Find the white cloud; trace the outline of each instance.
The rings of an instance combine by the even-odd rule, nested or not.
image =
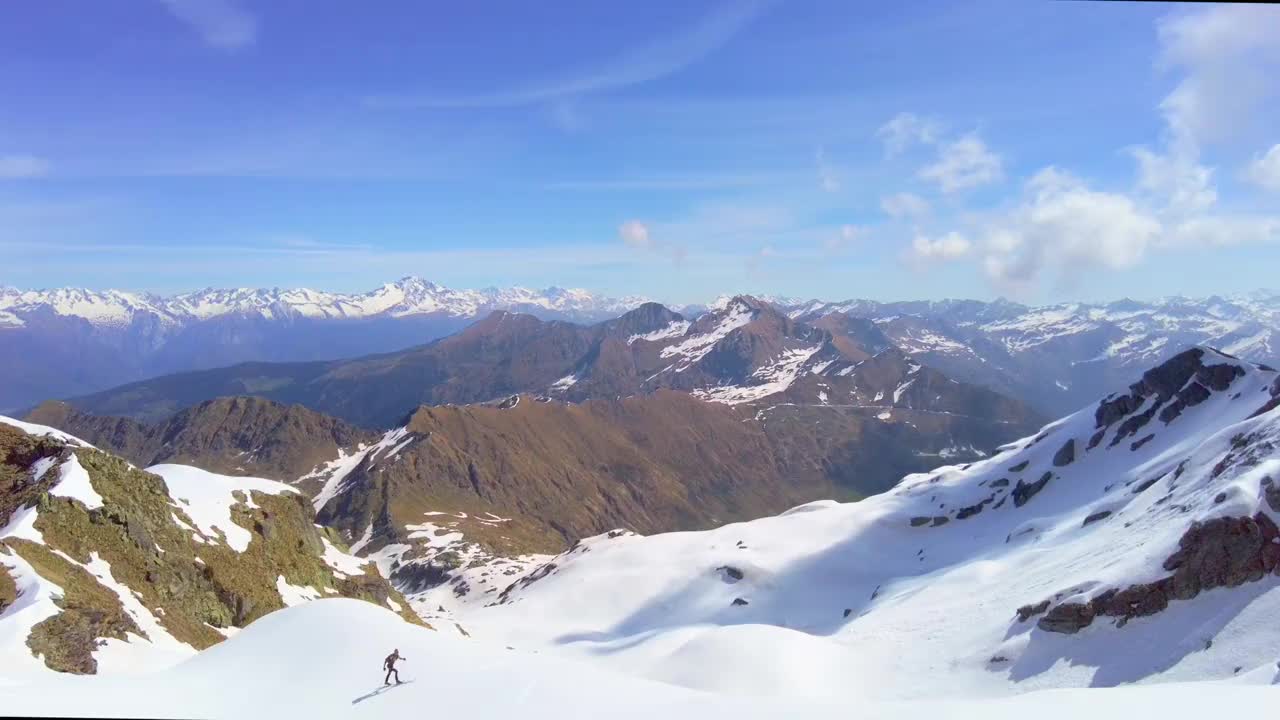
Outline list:
[[[619,237],[628,246],[639,249],[651,249],[654,245],[648,226],[643,222],[636,220],[630,220],[623,223],[618,230]]]
[[[835,169],[827,159],[824,148],[820,147],[815,151],[815,157],[818,173],[820,186],[825,192],[832,193],[839,191],[841,187],[841,183]]]
[[[972,244],[965,236],[953,231],[941,236],[933,238],[918,234],[913,240],[910,250],[910,256],[917,261],[926,262],[943,262],[957,260],[967,256],[972,249]]]
[[[1214,246],[1224,246],[1270,242],[1280,242],[1280,217],[1256,215],[1206,215],[1185,220],[1171,227],[1164,241],[1171,245]]]
[[[1217,202],[1217,192],[1212,182],[1213,170],[1199,163],[1197,150],[1189,142],[1177,142],[1163,154],[1144,148],[1134,149],[1133,154],[1138,164],[1138,190],[1149,194],[1157,203],[1163,203],[1166,209],[1173,213],[1185,215],[1205,211]]]
[[[904,192],[880,198],[880,208],[888,215],[895,218],[909,218],[922,216],[928,214],[930,210],[930,205],[926,200],[912,193]]]
[[[1253,182],[1261,187],[1274,192],[1280,193],[1280,144],[1275,144],[1266,153],[1252,162],[1246,172],[1246,176]]]
[[[48,162],[41,158],[29,155],[0,155],[0,179],[18,179],[38,177],[47,175],[50,168]]]
[[[197,31],[209,46],[227,50],[234,50],[253,44],[257,36],[257,23],[254,17],[234,4],[231,0],[160,0],[171,14]]]
[[[1161,108],[1174,136],[1196,143],[1228,139],[1240,126],[1257,118],[1256,107],[1280,90],[1275,78],[1280,75],[1280,8],[1257,5],[1222,4],[1189,12],[1174,13],[1162,19],[1157,26],[1160,48],[1159,65],[1184,73],[1180,83],[1162,102]]]
[[[1041,171],[1027,183],[1028,198],[1023,204],[988,229],[983,246],[983,267],[989,277],[998,283],[1017,285],[1033,282],[1045,269],[1055,269],[1061,278],[1068,279],[1082,270],[1093,267],[1120,269],[1136,265],[1160,236],[1162,226],[1158,219],[1141,209],[1126,195],[1093,190],[1082,181],[1051,166]]]
[[[950,193],[986,184],[1000,179],[1003,174],[1001,158],[989,149],[977,135],[971,133],[939,147],[937,162],[920,169],[919,177],[937,183],[943,192]]]
[[[876,137],[882,141],[888,154],[895,155],[917,144],[931,144],[936,143],[941,132],[940,124],[933,119],[923,118],[908,112],[900,112],[877,130]]]

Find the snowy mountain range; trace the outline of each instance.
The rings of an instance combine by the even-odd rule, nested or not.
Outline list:
[[[168,297],[118,291],[0,289],[0,362],[23,382],[0,384],[0,409],[29,407],[45,399],[73,397],[148,377],[252,361],[282,362],[328,360],[401,350],[455,333],[498,310],[587,324],[615,318],[644,304],[644,298],[609,299],[584,290],[518,289],[453,290],[411,276],[366,293],[349,295],[302,289],[212,289]],[[981,385],[1025,402],[1049,417],[1073,411],[1132,374],[1193,344],[1207,344],[1255,362],[1280,361],[1280,294],[1262,291],[1246,295],[1200,298],[1171,297],[1149,302],[1128,300],[1099,304],[1077,303],[1032,307],[1003,300],[988,302],[959,300],[888,302],[857,300],[831,302],[772,296],[754,298],[809,326],[836,325],[842,317],[868,321],[887,341],[918,361],[955,379]],[[723,296],[708,304],[672,309],[690,323],[728,308],[736,296]],[[652,333],[681,337],[689,328],[673,326],[635,333],[637,341],[660,341]],[[775,370],[786,375],[800,363],[798,354]],[[697,347],[666,349],[692,357]]]
[[[28,291],[0,287],[0,365],[23,381],[0,384],[0,409],[25,407],[45,399],[67,397],[166,373],[223,366],[241,362],[327,360],[398,350],[453,333],[497,309],[528,313],[542,318],[592,322],[616,316],[643,302],[643,298],[609,299],[581,290],[554,288],[538,291],[520,288],[472,290],[453,290],[411,276],[364,293],[351,295],[302,289],[210,289],[168,297],[112,290],[99,292],[80,289]]]
[[[473,318],[496,309],[557,314],[568,319],[589,320],[614,316],[646,301],[642,298],[615,299],[602,297],[585,290],[553,287],[538,291],[517,287],[503,289],[455,290],[410,275],[362,294],[345,294],[304,289],[217,289],[211,288],[169,296],[113,290],[100,291],[72,288],[32,291],[0,287],[0,326],[21,327],[33,316],[47,312],[70,318],[80,318],[96,326],[127,326],[148,315],[164,326],[178,326],[228,315],[255,316],[268,320],[296,318],[349,320],[438,314],[456,317]]]
[[[833,303],[814,301],[784,306],[791,317],[811,321],[834,313],[872,320],[895,345],[929,365],[960,379],[981,384],[1023,400],[1046,414],[1059,415],[1077,409],[1133,373],[1165,359],[1193,344],[1207,344],[1248,360],[1265,363],[1280,361],[1280,294],[1262,291],[1251,294],[1197,299],[1174,297],[1148,302],[1125,300],[1103,304],[1071,303],[1034,308],[1006,301],[929,301],[884,303],[862,300]]]
[[[198,653],[178,638],[192,629],[178,616],[202,605],[161,598],[133,569],[138,562],[168,573],[197,557],[245,557],[238,567],[255,574],[262,550],[304,547],[292,540],[270,545],[284,526],[260,530],[297,486],[219,476],[193,483],[193,470],[160,465],[156,497],[126,493],[117,480],[127,469],[52,428],[6,420],[11,447],[50,447],[7,454],[9,473],[21,478],[6,495],[0,564],[15,582],[0,620],[4,667],[14,669],[0,695],[13,712],[269,717],[301,711],[321,717],[408,712],[450,687],[448,707],[473,716],[522,715],[649,717],[658,712],[674,718],[847,717],[851,704],[870,717],[1045,718],[1171,716],[1257,712],[1274,701],[1280,676],[1280,527],[1280,373],[1198,346],[1140,373],[1088,406],[973,462],[909,475],[888,492],[852,504],[818,500],[772,516],[698,532],[641,535],[623,528],[584,538],[558,554],[500,557],[471,551],[468,533],[511,533],[509,517],[466,513],[443,497],[402,524],[421,547],[320,533],[321,562],[304,553],[267,560],[272,612],[254,614],[234,636]],[[131,518],[130,496],[175,515],[147,538],[164,549],[149,556],[137,532],[100,533],[91,518]],[[399,584],[396,594],[375,602],[321,599],[328,588],[371,567]],[[49,672],[44,648],[87,647],[102,676],[72,683]],[[430,444],[416,433],[391,433],[369,446],[363,461],[392,465],[423,461],[409,449]],[[382,690],[376,665],[392,647],[401,648],[410,685]],[[453,575],[395,572],[446,554],[456,563]],[[92,646],[50,628],[83,620]],[[436,631],[413,627],[393,610],[406,604]],[[181,523],[192,529],[192,541],[167,527]],[[381,480],[352,477],[376,490]]]

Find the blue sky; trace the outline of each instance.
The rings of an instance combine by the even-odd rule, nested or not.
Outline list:
[[[735,291],[842,298],[1010,297],[1030,301],[1224,293],[1276,286],[1280,243],[1280,7],[1071,2],[861,3],[811,0],[653,3],[381,2],[377,6],[304,0],[121,0],[109,3],[47,0],[10,9],[0,29],[0,283],[25,288],[69,285],[173,292],[208,286],[303,286],[355,292],[410,273],[455,287],[560,285],[688,303]]]

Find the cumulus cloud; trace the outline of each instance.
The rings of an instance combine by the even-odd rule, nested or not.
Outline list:
[[[922,263],[935,262],[943,262],[957,260],[968,256],[972,249],[972,243],[963,235],[955,231],[933,238],[920,234],[915,236],[910,249],[911,258]]]
[[[1061,278],[1068,278],[1085,269],[1095,267],[1118,269],[1131,267],[1141,261],[1148,250],[1159,238],[1162,228],[1159,220],[1139,207],[1126,195],[1093,190],[1081,180],[1051,166],[1039,172],[1027,184],[1025,201],[1005,218],[988,228],[983,245],[983,269],[994,282],[1013,285],[1026,284],[1037,279],[1046,269],[1055,268]]]
[[[953,141],[941,145],[935,162],[921,169],[918,175],[923,179],[936,183],[944,193],[951,193],[983,185],[1000,179],[1003,174],[1001,158],[989,149],[976,134],[971,133]]]
[[[257,21],[252,15],[240,8],[230,0],[160,0],[172,15],[195,30],[210,47],[226,50],[234,50],[253,44],[257,36]]]
[[[877,130],[876,136],[883,143],[888,154],[895,155],[917,144],[932,144],[937,142],[942,130],[938,122],[932,119],[921,117],[909,112],[900,112]]]
[[[639,220],[628,220],[620,225],[618,232],[619,238],[628,246],[639,249],[652,249],[654,245],[648,226]]]
[[[1270,191],[1280,193],[1280,144],[1275,144],[1266,153],[1252,162],[1245,173],[1248,179],[1259,186]]]
[[[1217,202],[1217,192],[1213,182],[1213,170],[1200,164],[1197,151],[1187,143],[1176,143],[1164,153],[1155,152],[1146,148],[1137,148],[1132,152],[1138,165],[1137,187],[1158,202],[1163,203],[1168,211],[1179,214],[1188,214],[1205,211]]]
[[[895,218],[911,218],[918,217],[928,214],[930,210],[930,205],[926,200],[914,194],[907,192],[881,197],[880,208],[889,216]]]
[[[1218,141],[1228,138],[1243,124],[1257,118],[1256,107],[1280,92],[1275,79],[1280,73],[1280,8],[1259,5],[1223,4],[1188,12],[1170,14],[1157,24],[1160,47],[1159,66],[1183,74],[1180,82],[1161,104],[1161,109],[1173,133],[1179,137],[1197,143]]]
[[[50,167],[47,161],[36,156],[15,154],[16,155],[0,155],[0,179],[18,179],[38,177],[48,174]]]

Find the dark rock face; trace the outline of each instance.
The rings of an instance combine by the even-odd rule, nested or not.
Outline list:
[[[1164,562],[1164,569],[1172,571],[1172,593],[1178,599],[1190,599],[1202,591],[1218,587],[1234,587],[1249,581],[1260,579],[1266,573],[1275,570],[1274,562],[1269,567],[1262,548],[1272,543],[1276,535],[1274,522],[1262,512],[1253,517],[1218,518],[1202,523],[1193,524],[1179,541],[1179,549]]]
[[[1154,434],[1149,434],[1130,444],[1131,451],[1136,451],[1156,437]]]
[[[1193,348],[1175,356],[1161,365],[1146,372],[1140,381],[1130,386],[1128,394],[1109,398],[1101,402],[1095,412],[1095,426],[1101,430],[1090,439],[1089,448],[1096,446],[1102,439],[1102,431],[1124,418],[1111,444],[1115,445],[1122,439],[1135,434],[1157,414],[1163,423],[1168,424],[1177,418],[1185,409],[1199,404],[1211,397],[1213,391],[1226,391],[1235,379],[1246,373],[1238,364],[1224,363],[1206,366],[1203,362],[1205,352],[1199,348]],[[1150,399],[1154,399],[1149,408],[1140,415],[1132,415]]]
[[[949,518],[945,516],[937,516],[932,519],[931,526],[935,527],[947,524],[949,522]]]
[[[1087,450],[1091,450],[1101,442],[1105,435],[1106,428],[1099,430],[1091,437],[1087,446]]]
[[[1001,478],[992,482],[991,487],[994,488],[1005,487],[1009,485],[1009,481],[1008,478]],[[1024,467],[1028,464],[1025,462],[1020,464],[1021,467]]]
[[[1020,479],[1011,493],[1016,507],[1020,507],[1024,505],[1033,497],[1041,491],[1048,483],[1052,477],[1052,472],[1045,472],[1040,479],[1033,483],[1028,484]]]
[[[1066,466],[1075,460],[1075,439],[1069,439],[1055,454],[1053,460],[1053,466],[1058,467]]]
[[[1197,405],[1211,397],[1210,391],[1203,385],[1198,382],[1191,382],[1179,392],[1175,400],[1166,406],[1159,414],[1159,419],[1166,424],[1178,417],[1185,408]],[[1230,366],[1238,370],[1238,367]],[[1226,367],[1221,365],[1216,367]]]
[[[1229,517],[1194,523],[1179,540],[1179,548],[1163,564],[1163,568],[1172,574],[1156,581],[1106,590],[1087,603],[1064,603],[1051,608],[1037,625],[1045,631],[1072,634],[1091,624],[1096,616],[1118,617],[1117,627],[1122,626],[1131,618],[1153,615],[1166,609],[1171,601],[1192,599],[1203,591],[1221,587],[1234,587],[1259,580],[1271,573],[1280,574],[1280,529],[1267,514],[1260,512],[1252,517]],[[1020,621],[1031,615],[1039,605],[1018,608]]]
[[[1039,603],[1032,605],[1026,605],[1017,609],[1017,615],[1020,622],[1025,622],[1032,617],[1044,613],[1048,608],[1051,602],[1047,599]]]
[[[739,597],[734,599],[731,604],[734,606],[745,606],[750,605],[748,601],[744,599]]]
[[[401,588],[402,592],[413,593],[420,592],[440,585],[448,581],[450,577],[449,569],[433,563],[410,563],[401,565],[391,573],[391,579],[397,588]]]
[[[1112,511],[1101,511],[1089,515],[1083,522],[1083,526],[1087,526],[1095,522],[1101,521],[1112,515]]]
[[[919,516],[910,518],[910,527],[918,527],[926,525],[931,521],[930,517]]]
[[[1024,461],[1008,468],[1009,472],[1017,473],[1024,471],[1029,464],[1029,461]]]
[[[1095,612],[1090,603],[1063,603],[1052,608],[1037,622],[1037,627],[1048,632],[1073,634],[1093,623]]]

